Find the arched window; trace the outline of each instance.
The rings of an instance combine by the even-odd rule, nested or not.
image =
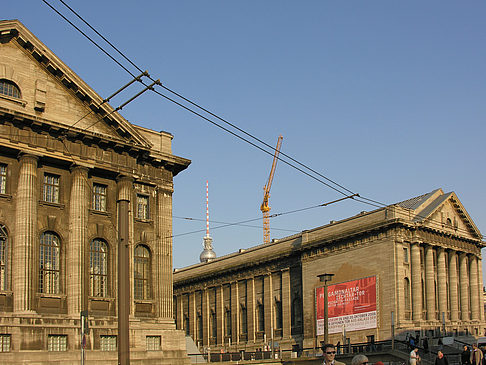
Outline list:
[[[151,255],[149,250],[147,246],[141,245],[137,245],[135,249],[134,262],[134,281],[135,299],[142,300],[151,298]]]
[[[41,235],[40,242],[40,256],[39,279],[39,292],[47,294],[60,294],[60,241],[58,236],[52,232],[46,232]]]
[[[103,240],[95,239],[90,244],[90,296],[97,297],[106,297],[108,293],[108,246]]]
[[[0,94],[16,98],[21,98],[20,90],[16,84],[11,81],[4,79],[0,79]]]
[[[8,279],[8,267],[9,263],[8,246],[8,234],[5,226],[0,224],[0,290],[9,290]]]

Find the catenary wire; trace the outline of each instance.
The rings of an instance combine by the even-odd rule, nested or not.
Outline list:
[[[180,94],[161,84],[158,84],[163,88],[181,99],[220,120],[269,148],[275,151],[274,147],[247,132],[210,111],[186,98]],[[154,92],[181,107],[217,126],[236,137],[237,137],[268,154],[272,155],[272,153],[267,151],[233,132],[232,132],[189,108],[161,93],[152,89]],[[45,0],[41,0],[60,16],[84,36],[111,59],[134,78],[136,76],[131,72],[117,60],[88,36]],[[141,69],[108,40],[86,21],[73,9],[62,0],[58,0],[65,6],[89,27],[133,66],[140,71],[143,72]],[[293,161],[319,176],[347,191],[353,193],[352,191],[337,183],[304,164],[303,164],[282,152],[280,154],[292,161]],[[352,199],[366,204],[380,208],[388,206],[388,205],[366,197],[362,196]],[[346,195],[345,193],[335,188],[284,160],[281,161],[314,179],[320,182],[341,194]],[[155,80],[149,76],[152,81]]]

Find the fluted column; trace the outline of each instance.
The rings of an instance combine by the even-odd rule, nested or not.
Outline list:
[[[442,313],[447,314],[447,284],[446,269],[445,252],[443,248],[439,248],[438,251],[437,261],[438,271],[438,281],[439,317],[442,318]]]
[[[412,318],[414,321],[418,321],[422,319],[422,293],[421,272],[421,268],[420,245],[417,243],[411,243],[411,262],[412,296]]]
[[[210,309],[209,304],[209,293],[207,288],[202,289],[202,308],[203,330],[203,345],[208,346],[209,344],[209,328],[210,330],[209,322],[210,318],[209,314]]]
[[[282,311],[283,325],[282,332],[283,330],[282,338],[290,338],[291,334],[291,297],[290,274],[290,270],[291,269],[287,268],[282,270]]]
[[[457,265],[457,255],[456,251],[451,251],[449,259],[449,283],[450,289],[449,287],[451,307],[450,309],[451,311],[451,321],[459,321],[459,303],[458,296]]]
[[[434,247],[427,245],[425,249],[425,271],[426,277],[425,281],[426,287],[426,302],[427,316],[427,320],[431,321],[436,319],[436,310],[435,305],[436,301],[435,294],[435,288],[434,265]]]
[[[247,308],[248,306],[247,312],[248,334],[248,343],[255,342],[256,334],[256,330],[255,311],[256,307],[255,306],[255,279],[252,277],[247,280]]]
[[[471,320],[480,320],[479,310],[481,304],[479,300],[478,283],[478,262],[476,256],[470,256],[470,267],[469,265],[470,273],[469,277],[470,281],[470,285],[471,305]]]
[[[28,311],[33,310],[34,300],[34,291],[37,286],[37,273],[34,269],[34,261],[37,235],[37,210],[38,200],[37,191],[38,187],[37,170],[38,157],[26,154],[19,157],[20,164],[16,199],[14,243],[16,247],[13,251],[13,261],[15,264],[13,268],[13,304],[15,312]]]
[[[84,276],[89,273],[89,269],[86,265],[85,258],[88,242],[88,214],[90,199],[88,181],[88,168],[80,166],[75,166],[71,172],[71,190],[69,204],[69,242],[67,246],[67,279],[66,283],[67,287],[67,296],[68,314],[74,316],[78,316],[81,310],[87,309],[87,300],[89,277]]]
[[[172,190],[159,187],[157,191],[156,242],[155,248],[157,257],[156,263],[158,268],[154,271],[157,273],[157,286],[155,299],[157,303],[159,316],[163,318],[170,318],[172,311],[172,289],[173,291],[172,278],[173,273],[172,270]]]
[[[231,303],[232,325],[232,343],[239,344],[240,322],[240,316],[239,293],[239,288],[238,281],[233,281],[231,284]]]
[[[483,299],[483,281],[482,268],[481,261],[482,260],[478,259],[478,292],[480,303],[482,303]],[[480,313],[480,317],[481,321],[484,321],[485,317],[484,305],[480,305],[480,310],[479,308]]]
[[[470,319],[469,314],[469,282],[468,277],[467,256],[464,252],[459,255],[459,268],[460,296],[461,318],[462,322]]]

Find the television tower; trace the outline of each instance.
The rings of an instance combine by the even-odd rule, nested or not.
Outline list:
[[[206,234],[204,238],[203,239],[203,245],[204,249],[200,255],[200,261],[201,263],[206,262],[206,263],[211,261],[215,259],[217,254],[213,251],[212,240],[209,233],[209,215],[208,192],[208,181],[206,181]]]

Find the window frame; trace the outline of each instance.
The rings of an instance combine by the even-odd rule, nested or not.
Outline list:
[[[96,183],[97,182],[93,183],[92,198],[92,208],[94,211],[101,212],[106,212],[107,210],[107,197],[108,187],[106,184]],[[98,191],[101,189],[103,191]]]
[[[150,218],[150,200],[149,196],[150,195],[137,193],[136,196],[136,201],[137,207],[136,214],[136,218],[142,220],[149,220]]]
[[[100,351],[117,351],[118,347],[118,340],[117,335],[100,335]],[[112,342],[114,339],[114,345]]]
[[[100,238],[96,238],[91,240],[89,248],[89,297],[104,298],[109,297],[109,252],[110,252],[108,243],[104,240]],[[98,262],[101,267],[101,272],[93,272],[94,267],[93,262]],[[93,247],[95,243],[99,247]]]
[[[42,200],[45,202],[55,204],[60,204],[60,183],[61,177],[60,175],[48,172],[44,172],[44,178],[42,184]],[[54,182],[49,181],[49,179],[53,179]]]
[[[0,353],[9,352],[11,351],[11,334],[2,334],[4,333],[0,334]]]
[[[0,163],[0,194],[7,194],[7,187],[8,169],[8,165],[3,163]]]
[[[143,244],[139,244],[135,247],[134,254],[134,300],[152,300],[152,255],[151,251],[149,247]],[[137,269],[141,267],[141,271]],[[141,256],[142,250],[144,250]],[[142,275],[136,275],[140,273]]]
[[[161,336],[159,335],[146,335],[146,350],[149,351],[160,351],[161,349],[161,343],[162,345]]]
[[[62,352],[67,351],[68,347],[68,337],[67,335],[59,334],[50,334],[48,335],[47,348],[48,352]]]
[[[61,246],[61,239],[55,232],[49,231],[44,231],[39,238],[39,263],[38,292],[42,294],[52,294],[56,295],[62,293],[61,284],[62,262],[61,257],[62,253]],[[53,266],[53,268],[44,268],[43,265],[45,260]],[[53,289],[46,289],[45,277],[47,276],[48,280],[48,287]],[[45,237],[49,238],[49,241],[43,241]]]
[[[20,90],[20,89],[16,83],[8,79],[2,78],[0,78],[0,95],[4,97],[17,99],[21,100],[22,98],[22,94]]]
[[[10,282],[9,278],[10,274],[10,262],[8,233],[5,225],[0,224],[0,291],[6,291],[10,290]]]

